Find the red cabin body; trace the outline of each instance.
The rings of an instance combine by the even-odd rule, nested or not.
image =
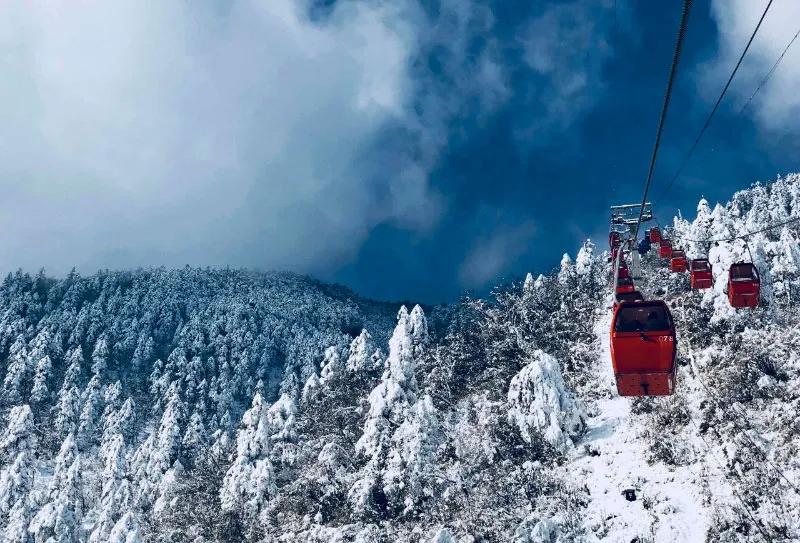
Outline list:
[[[712,267],[707,259],[693,259],[690,264],[690,285],[692,289],[702,289],[711,288],[713,285],[713,280]]]
[[[618,274],[618,278],[622,279],[623,278],[631,278],[631,277],[628,266],[624,260],[621,260],[619,266]]]
[[[627,293],[634,292],[635,288],[633,281],[630,277],[625,278],[619,277],[616,284],[616,295]]]
[[[731,265],[729,272],[728,287],[728,296],[731,307],[738,308],[748,307],[753,308],[758,306],[760,297],[760,277],[757,268],[751,263],[744,263],[740,262]]]
[[[661,243],[662,239],[660,230],[656,227],[654,227],[650,229],[649,234],[649,239],[651,243]]]
[[[609,244],[612,249],[620,246],[621,244],[621,240],[620,233],[615,231],[613,231],[609,233]]]
[[[667,305],[661,300],[651,301],[626,301],[618,304],[614,310],[610,332],[612,364],[616,380],[618,393],[622,396],[658,396],[669,395],[674,392],[676,377],[676,340],[674,324]]]
[[[626,302],[639,302],[644,301],[644,296],[637,290],[633,290],[635,291],[618,294],[615,298],[614,303],[614,307],[621,303]]]
[[[671,259],[672,255],[672,245],[670,240],[666,239],[662,239],[660,243],[659,250],[659,257],[663,259]]]
[[[677,273],[685,273],[687,269],[687,263],[685,254],[683,250],[673,250],[670,262],[671,271]]]

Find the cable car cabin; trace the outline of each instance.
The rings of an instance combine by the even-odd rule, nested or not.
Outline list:
[[[620,246],[621,244],[621,240],[620,233],[615,231],[613,231],[609,233],[609,244],[612,249]]]
[[[620,247],[613,247],[611,251],[611,259],[612,263],[616,261],[617,256],[618,252],[620,249]]]
[[[676,341],[674,324],[668,306],[661,300],[649,301],[625,301],[615,307],[611,325],[611,358],[619,396],[658,396],[669,395],[674,392],[676,377]]]
[[[618,294],[615,298],[614,305],[615,308],[618,304],[625,302],[643,302],[644,298],[642,294],[637,290],[633,290],[635,291]]]
[[[624,259],[621,259],[619,264],[618,277],[621,278],[631,278],[630,271],[626,262]],[[612,272],[613,274],[613,267]]]
[[[731,307],[738,308],[748,307],[753,308],[758,306],[760,295],[760,277],[757,268],[751,263],[747,263],[739,262],[731,265],[729,272],[728,287],[728,296]]]
[[[672,259],[672,244],[670,240],[666,239],[662,239],[660,243],[659,250],[659,257],[663,259]]]
[[[661,233],[659,229],[660,228],[654,227],[649,230],[649,241],[652,243],[661,243],[662,239]]]
[[[632,279],[629,277],[626,278],[618,277],[616,284],[616,295],[633,292],[635,291],[635,287]]]
[[[670,262],[671,271],[677,273],[685,273],[687,270],[687,262],[685,252],[682,250],[673,250],[672,255]]]
[[[693,259],[690,263],[689,272],[690,270],[690,285],[692,289],[706,289],[712,287],[713,283],[712,267],[707,259]]]

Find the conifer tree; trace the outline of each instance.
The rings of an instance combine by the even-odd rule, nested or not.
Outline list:
[[[427,327],[422,309],[416,306],[410,315],[405,307],[401,307],[393,334],[389,343],[389,352],[381,381],[369,395],[369,407],[362,435],[356,443],[356,453],[366,461],[350,491],[350,500],[357,515],[373,515],[383,500],[378,496],[384,492],[382,481],[394,429],[402,424],[415,401],[417,392],[416,363],[427,338]]]
[[[245,412],[236,440],[236,454],[232,464],[225,476],[220,493],[221,504],[224,511],[238,513],[246,522],[254,523],[270,497],[276,490],[273,468],[270,458],[271,445],[269,423],[267,419],[267,407],[260,394],[256,392],[250,408]]]
[[[83,395],[83,401],[79,418],[77,437],[77,441],[80,448],[84,450],[96,442],[97,432],[97,425],[100,420],[100,415],[102,412],[102,399],[99,375],[95,374],[89,382]]]
[[[108,365],[109,350],[106,339],[105,337],[101,337],[96,343],[92,355],[92,363],[91,370],[94,375],[100,375],[105,371]]]
[[[81,458],[76,446],[75,440],[70,433],[62,445],[57,458],[54,475],[49,487],[47,500],[38,512],[31,523],[30,530],[36,542],[59,541],[76,543],[79,539],[80,525],[83,513]]]
[[[30,397],[31,404],[36,405],[40,405],[47,402],[50,398],[51,392],[48,387],[51,376],[52,368],[52,363],[49,355],[44,355],[36,364],[34,377]]]
[[[0,439],[0,466],[2,466],[0,473],[0,516],[8,515],[14,508],[17,521],[22,522],[27,518],[29,494],[32,488],[35,465],[36,439],[34,433],[33,415],[28,405],[14,406],[9,413],[7,426]]]
[[[3,383],[3,402],[13,405],[21,402],[23,397],[25,387],[28,381],[31,368],[29,368],[27,351],[23,335],[19,335],[10,348],[6,370],[6,372]]]

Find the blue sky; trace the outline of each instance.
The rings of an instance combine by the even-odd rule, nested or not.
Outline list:
[[[556,2],[373,0],[306,3],[287,0],[152,4],[118,0],[100,5],[13,0],[0,6],[0,67],[13,83],[0,90],[0,135],[7,158],[1,162],[0,259],[7,269],[46,267],[50,272],[183,264],[292,270],[343,283],[368,296],[385,299],[452,300],[467,290],[484,292],[498,281],[553,268],[566,250],[573,254],[587,236],[604,242],[609,205],[640,200],[679,16],[678,3],[584,0]],[[777,0],[719,113],[684,175],[662,201],[656,200],[689,147],[765,5],[761,0],[696,2],[654,181],[655,212],[664,220],[680,209],[691,215],[700,196],[722,201],[751,182],[797,170],[800,44],[790,50],[780,68],[742,116],[736,113],[796,30],[800,6]]]

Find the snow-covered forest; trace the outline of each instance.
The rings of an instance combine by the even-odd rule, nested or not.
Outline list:
[[[550,274],[498,287],[488,299],[465,299],[454,307],[426,307],[366,301],[348,290],[288,274],[196,269],[101,272],[89,277],[11,274],[0,285],[0,351],[2,387],[0,449],[0,525],[5,542],[414,542],[723,541],[800,540],[800,232],[797,223],[732,242],[705,242],[755,231],[800,215],[800,176],[792,175],[739,192],[724,206],[700,201],[695,219],[676,217],[671,226],[673,239],[692,257],[709,255],[716,279],[713,289],[691,292],[687,275],[673,275],[651,250],[644,260],[643,293],[666,299],[676,320],[679,350],[677,394],[667,398],[633,400],[616,395],[608,352],[611,294],[607,251],[589,241]],[[762,305],[754,310],[732,310],[725,294],[728,264],[752,258],[762,275]],[[635,490],[635,502],[622,497],[625,489]]]

